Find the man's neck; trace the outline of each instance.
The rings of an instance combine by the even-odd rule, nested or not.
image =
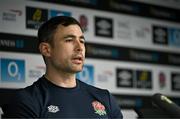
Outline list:
[[[58,86],[68,88],[72,88],[76,86],[76,83],[75,74],[61,73],[46,72],[45,76],[49,81]]]

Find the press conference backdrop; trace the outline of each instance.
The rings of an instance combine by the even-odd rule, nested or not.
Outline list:
[[[31,84],[44,74],[45,66],[42,57],[38,52],[36,34],[37,36],[37,30],[42,23],[52,17],[59,15],[73,16],[80,22],[84,30],[87,45],[86,60],[83,71],[77,74],[77,78],[91,85],[102,88],[106,88],[112,93],[116,95],[133,96],[150,96],[158,92],[174,97],[180,98],[180,25],[178,13],[178,10],[163,8],[156,6],[152,6],[148,7],[144,4],[147,7],[138,7],[138,4],[128,4],[124,3],[120,4],[115,4],[111,3],[110,5],[114,6],[115,10],[106,11],[102,8],[98,9],[94,9],[98,3],[94,0],[89,8],[73,6],[71,5],[48,3],[40,1],[16,0],[5,0],[0,2],[0,88],[11,89],[23,88]],[[144,12],[141,8],[145,8]]]

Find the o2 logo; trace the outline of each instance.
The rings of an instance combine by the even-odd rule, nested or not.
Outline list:
[[[83,70],[81,72],[77,73],[76,78],[90,85],[93,85],[94,83],[94,67],[91,65],[84,65]]]
[[[25,80],[25,61],[23,60],[7,59],[1,59],[1,81],[4,82],[24,82]]]

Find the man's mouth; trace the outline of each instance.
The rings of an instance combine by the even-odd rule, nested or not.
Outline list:
[[[83,57],[81,56],[77,56],[73,58],[72,59],[73,63],[78,64],[82,64],[83,62]]]

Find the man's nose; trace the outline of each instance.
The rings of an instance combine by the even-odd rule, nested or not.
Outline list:
[[[82,44],[80,40],[76,40],[75,45],[75,50],[78,51],[82,51],[84,47],[84,46],[83,42]]]

